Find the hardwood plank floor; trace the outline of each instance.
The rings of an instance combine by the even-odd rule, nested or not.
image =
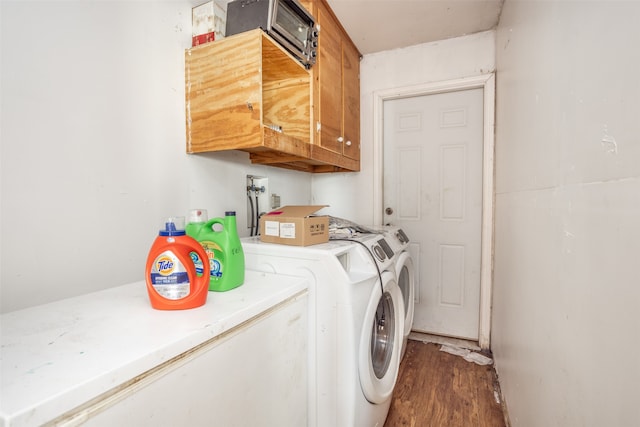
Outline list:
[[[409,340],[405,357],[400,366],[400,371],[389,414],[384,426],[389,427],[409,426],[414,427],[506,427],[501,405],[496,400],[500,394],[493,365],[483,366],[465,360],[461,357],[441,351],[438,344]]]

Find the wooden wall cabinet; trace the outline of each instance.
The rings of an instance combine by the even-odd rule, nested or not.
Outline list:
[[[360,171],[360,97],[359,70],[360,54],[324,0],[312,0],[301,2],[317,20],[319,31],[317,63],[308,70],[269,36],[258,29],[188,49],[185,53],[186,149],[188,153],[196,153],[227,150],[240,150],[250,152],[250,162],[310,172]]]
[[[319,34],[317,63],[311,70],[314,88],[313,107],[314,124],[311,128],[314,132],[314,144],[311,155],[318,160],[329,160],[341,170],[360,171],[360,53],[339,22],[325,0],[308,0],[301,3],[316,18]]]
[[[188,49],[185,54],[186,141],[188,153],[196,153],[229,150],[241,150],[249,152],[253,163],[291,164],[290,168],[305,170],[310,169],[305,163],[310,157],[311,127],[311,77],[309,72],[260,29],[256,29],[217,41]]]

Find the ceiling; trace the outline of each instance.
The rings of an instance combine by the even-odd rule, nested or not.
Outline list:
[[[504,0],[328,0],[329,4],[362,55],[470,34],[493,29],[497,25]]]

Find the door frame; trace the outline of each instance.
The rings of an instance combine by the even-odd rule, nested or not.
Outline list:
[[[375,91],[373,95],[373,113],[374,117],[373,142],[373,160],[374,164],[373,173],[373,200],[374,224],[383,224],[383,186],[384,182],[383,159],[384,128],[383,130],[384,102],[389,100],[479,88],[483,88],[483,146],[481,252],[479,325],[478,335],[479,339],[479,346],[483,349],[490,349],[491,311],[493,268],[494,226],[494,180],[495,162],[494,158],[495,136],[495,73],[491,73],[482,75],[397,88]]]

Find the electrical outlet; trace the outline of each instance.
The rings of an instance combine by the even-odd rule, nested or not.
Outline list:
[[[275,209],[280,207],[281,205],[281,203],[280,196],[274,193],[274,194],[271,195],[271,209]]]

